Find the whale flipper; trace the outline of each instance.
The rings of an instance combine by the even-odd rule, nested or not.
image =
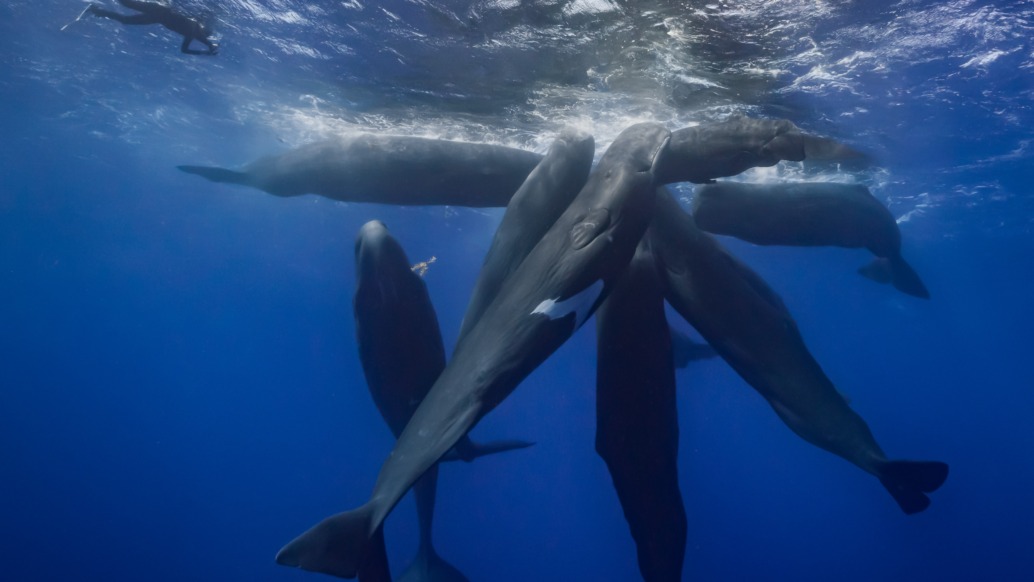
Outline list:
[[[479,457],[485,456],[497,453],[526,448],[533,446],[535,443],[527,441],[517,440],[504,440],[492,441],[485,443],[480,443],[473,441],[466,436],[456,443],[452,451],[441,460],[445,461],[462,460],[466,462],[471,462]]]
[[[930,295],[928,290],[912,267],[901,256],[887,258],[879,257],[857,271],[863,276],[879,283],[888,283],[903,293],[920,298],[928,299]]]
[[[880,481],[907,515],[915,514],[924,510],[930,505],[930,499],[924,494],[933,492],[943,484],[948,475],[948,465],[942,462],[930,461],[888,461],[881,467],[879,477]]]
[[[710,344],[695,341],[686,334],[670,326],[669,328],[672,344],[674,364],[677,369],[683,369],[692,361],[716,357],[717,353]]]
[[[180,165],[176,167],[184,172],[201,176],[213,182],[241,184],[244,185],[251,185],[250,177],[247,173],[219,167],[184,165]]]
[[[928,290],[912,267],[902,257],[898,256],[891,259],[892,285],[898,290],[910,295],[921,298],[928,299],[930,295]]]

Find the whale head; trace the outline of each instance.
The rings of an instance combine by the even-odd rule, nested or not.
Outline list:
[[[378,220],[373,220],[363,225],[358,232],[355,244],[355,253],[357,297],[362,297],[368,307],[379,305],[391,297],[397,297],[404,286],[420,282],[418,276],[412,272],[409,260],[400,244],[391,234],[384,223]]]

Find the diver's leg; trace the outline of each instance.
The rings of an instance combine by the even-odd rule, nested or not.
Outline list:
[[[156,9],[164,9],[169,10],[164,6],[154,2],[149,2],[138,0],[116,0],[122,5],[128,8],[142,12],[147,12]]]
[[[139,14],[127,15],[97,7],[96,5],[92,5],[88,13],[96,16],[115,20],[125,25],[148,25],[158,23],[158,20],[146,14]]]

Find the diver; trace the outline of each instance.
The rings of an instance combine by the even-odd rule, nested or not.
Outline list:
[[[170,6],[158,2],[138,0],[117,0],[121,5],[139,12],[139,14],[124,14],[104,9],[92,3],[84,13],[115,20],[127,25],[141,25],[160,24],[166,28],[183,36],[183,41],[181,48],[181,53],[196,55],[217,55],[219,46],[211,40],[212,31],[204,24],[193,18],[176,11]],[[205,51],[190,48],[191,43],[195,40],[207,46],[209,50]]]

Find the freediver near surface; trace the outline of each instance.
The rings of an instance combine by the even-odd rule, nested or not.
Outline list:
[[[87,14],[99,17],[111,19],[130,26],[159,24],[184,37],[180,49],[182,53],[194,55],[218,55],[218,45],[210,39],[213,33],[208,26],[195,18],[184,14],[163,3],[138,0],[116,0],[122,5],[138,12],[137,14],[125,14],[105,9],[91,3],[80,16],[80,19]],[[189,48],[194,40],[208,47],[207,51]]]

